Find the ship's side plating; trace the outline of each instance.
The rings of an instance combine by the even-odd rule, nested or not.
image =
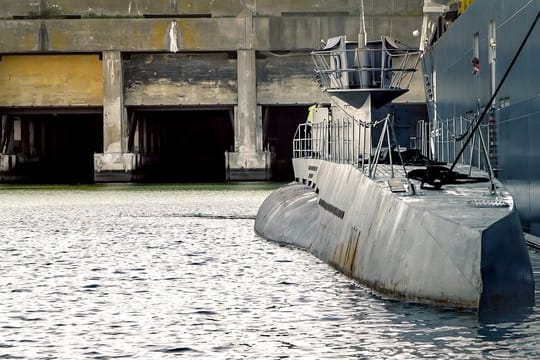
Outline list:
[[[426,44],[423,60],[428,106],[432,128],[431,138],[432,150],[437,160],[452,161],[452,157],[459,149],[461,143],[452,141],[466,130],[462,120],[475,115],[481,107],[486,105],[530,27],[540,8],[540,2],[528,0],[475,0],[435,42]],[[502,86],[493,105],[493,110],[486,119],[484,134],[492,163],[498,177],[507,187],[513,195],[524,227],[535,234],[540,233],[540,150],[537,137],[540,132],[540,83],[537,78],[540,71],[540,23],[534,30],[505,82]],[[479,59],[480,65],[478,73],[473,70],[471,62],[474,57]]]

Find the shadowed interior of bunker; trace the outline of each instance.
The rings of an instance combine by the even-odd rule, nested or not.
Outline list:
[[[144,176],[144,181],[183,182],[218,182],[225,181],[225,171],[226,167],[225,152],[234,152],[234,115],[232,109],[190,109],[186,110],[136,109],[129,112],[130,122],[136,121],[137,134],[133,134],[133,140],[128,140],[128,148],[130,152],[143,155],[145,160],[139,170]],[[263,145],[265,150],[271,150],[273,154],[271,165],[272,181],[290,181],[293,176],[291,159],[292,153],[292,141],[297,125],[305,120],[308,109],[304,106],[275,106],[271,107],[263,107]]]
[[[18,170],[20,181],[36,183],[92,183],[94,178],[94,153],[102,151],[103,145],[103,116],[101,112],[79,113],[41,111],[16,114],[11,116],[15,134],[8,144],[12,151],[25,159]]]
[[[276,181],[293,181],[294,175],[292,166],[293,142],[294,135],[299,124],[305,122],[307,117],[308,106],[268,106],[263,108],[263,137],[264,149],[273,152],[272,165],[272,179]]]
[[[144,181],[181,182],[220,182],[225,180],[225,152],[234,150],[234,139],[232,119],[230,110],[134,110],[131,114],[132,121],[137,121],[137,134],[133,134],[133,140],[128,140],[128,150],[144,156],[144,161],[139,171],[144,173]]]
[[[125,130],[127,151],[136,155],[140,161],[136,181],[157,182],[222,182],[226,180],[226,160],[225,153],[235,151],[234,108],[188,109],[169,109],[161,107],[149,109],[142,108],[128,109]],[[103,114],[100,108],[83,112],[65,110],[60,111],[44,110],[9,114],[9,119],[13,122],[16,134],[10,141],[11,151],[26,159],[20,163],[17,174],[19,181],[35,183],[94,183],[94,154],[103,152]],[[308,106],[262,106],[262,143],[264,151],[271,151],[271,181],[289,181],[293,179],[292,160],[292,141],[298,124],[305,122]]]

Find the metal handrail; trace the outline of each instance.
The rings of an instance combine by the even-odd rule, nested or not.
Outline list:
[[[389,127],[390,115],[368,127],[364,126],[354,118],[347,115],[343,118],[336,118],[319,122],[298,124],[293,140],[293,158],[303,158],[320,159],[336,163],[349,164],[357,167],[370,177],[375,178],[382,146],[385,141],[390,152],[390,136]],[[377,146],[373,151],[372,144],[372,133],[368,130],[383,124],[383,130]]]
[[[471,126],[476,119],[472,116],[462,116],[452,117],[444,120],[439,118],[436,123],[431,124],[431,130],[429,135],[425,134],[431,139],[433,146],[433,156],[434,160],[451,163],[456,157],[460,146],[461,138],[469,132]],[[488,162],[485,159],[485,139],[489,138],[490,128],[490,124],[481,124],[476,135],[473,135],[473,138],[459,157],[458,164],[474,167],[487,171],[489,166]],[[426,139],[419,139],[419,141],[426,142]]]
[[[383,89],[393,89],[408,88],[412,80],[412,76],[416,70],[420,52],[418,49],[401,49],[397,50],[358,48],[355,49],[335,50],[318,50],[311,53],[315,67],[315,71],[320,80],[322,87],[326,89],[376,88]],[[360,58],[365,55],[381,66],[364,66],[360,64]]]

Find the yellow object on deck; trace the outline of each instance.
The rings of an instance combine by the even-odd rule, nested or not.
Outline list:
[[[459,14],[463,13],[473,2],[475,0],[461,0],[459,3]]]
[[[318,106],[315,104],[313,105],[311,105],[308,109],[308,114],[306,122],[311,125],[313,122],[315,108]]]

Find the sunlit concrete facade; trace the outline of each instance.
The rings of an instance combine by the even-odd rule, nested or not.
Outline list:
[[[263,138],[263,109],[273,106],[307,106],[316,101],[329,101],[316,84],[309,55],[312,49],[320,47],[321,40],[343,34],[354,41],[359,30],[360,1],[344,0],[305,1],[301,0],[190,0],[116,0],[44,0],[38,1],[0,0],[0,111],[3,120],[0,172],[7,174],[27,159],[17,151],[35,141],[28,136],[29,129],[36,125],[31,121],[16,123],[18,113],[70,111],[74,113],[96,111],[102,115],[102,148],[93,155],[96,181],[133,181],[137,170],[151,158],[138,152],[138,141],[146,141],[153,136],[137,119],[136,109],[222,109],[229,111],[235,139],[226,153],[228,180],[260,180],[269,178],[271,156]],[[374,39],[385,33],[412,45],[418,40],[410,34],[420,27],[423,1],[419,0],[364,0],[366,27],[370,38]],[[415,85],[404,101],[423,102],[423,90]],[[21,134],[14,134],[21,125]]]

